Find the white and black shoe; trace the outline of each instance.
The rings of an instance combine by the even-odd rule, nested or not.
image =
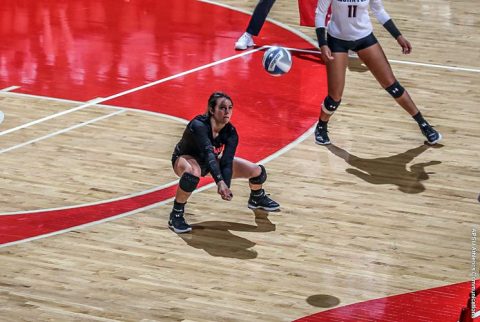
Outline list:
[[[253,209],[262,209],[266,211],[274,211],[279,209],[280,205],[276,202],[270,198],[268,196],[265,192],[263,188],[258,191],[252,192],[250,195],[248,202],[248,208]]]
[[[170,220],[169,218],[168,224],[169,228],[177,234],[191,232],[192,228],[186,221],[183,215],[183,212],[178,212],[172,211],[170,215]]]
[[[237,40],[237,41],[235,44],[235,49],[238,50],[245,50],[249,47],[253,47],[255,45],[253,39],[251,35],[246,32]]]
[[[315,131],[315,143],[321,145],[327,145],[331,144],[331,142],[328,135],[327,123],[321,126],[320,125],[318,122]]]
[[[437,131],[429,124],[427,122],[423,122],[425,123],[420,124],[420,128],[423,135],[426,137],[428,144],[433,145],[437,143],[442,139],[442,135]]]

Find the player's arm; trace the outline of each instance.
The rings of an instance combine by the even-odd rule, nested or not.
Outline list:
[[[233,129],[227,140],[222,156],[220,160],[220,166],[223,178],[228,187],[230,187],[233,170],[233,161],[238,143],[238,135],[235,129]]]
[[[315,14],[315,21],[316,33],[319,47],[321,50],[322,59],[325,61],[332,60],[333,58],[331,54],[330,50],[327,44],[326,33],[326,19],[328,12],[328,10],[331,4],[332,0],[318,0],[317,6]]]
[[[383,4],[381,0],[371,0],[370,7],[376,18],[384,27],[397,41],[402,48],[402,52],[405,54],[409,54],[412,49],[411,45],[401,33],[394,23],[390,16],[385,10]]]
[[[203,123],[197,120],[193,120],[189,127],[193,134],[196,143],[198,148],[203,152],[204,156],[204,163],[206,163],[217,185],[217,190],[218,192],[224,200],[231,200],[233,196],[229,188],[226,184],[223,177],[218,163],[215,155],[213,146],[209,138],[208,134],[209,128]]]
[[[208,167],[216,183],[222,181],[223,179],[216,157],[214,153],[214,149],[208,135],[209,128],[205,124],[198,120],[193,120],[189,127],[189,128],[193,135],[196,144],[198,149],[203,153],[204,157],[204,162]]]

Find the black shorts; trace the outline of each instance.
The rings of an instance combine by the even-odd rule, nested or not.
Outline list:
[[[331,52],[343,52],[347,53],[349,49],[356,52],[369,47],[379,42],[372,33],[367,36],[363,38],[357,40],[351,41],[347,41],[336,38],[328,34],[327,37],[327,43],[329,48]]]
[[[196,158],[195,159],[200,166],[201,170],[201,177],[203,177],[207,175],[210,172],[207,166]],[[172,155],[171,161],[172,163],[172,167],[174,167],[176,160],[181,156],[174,152]]]

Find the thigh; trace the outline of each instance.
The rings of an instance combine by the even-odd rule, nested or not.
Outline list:
[[[233,161],[233,178],[251,178],[260,175],[261,171],[260,167],[254,163],[251,162],[247,160],[235,157]]]
[[[188,172],[198,177],[202,176],[201,175],[201,167],[197,161],[196,162],[195,158],[189,155],[180,155],[175,161],[173,165],[173,168],[176,175],[180,177],[182,176],[184,172]]]
[[[331,52],[334,59],[326,63],[327,70],[328,92],[329,96],[336,100],[336,101],[340,100],[343,94],[345,83],[345,76],[348,63],[348,52]]]
[[[385,88],[391,85],[395,82],[395,77],[392,70],[390,65],[382,48],[379,43],[358,51],[357,53],[359,57],[365,64],[383,88]]]

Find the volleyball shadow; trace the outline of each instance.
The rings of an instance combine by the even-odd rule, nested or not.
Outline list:
[[[396,185],[401,192],[411,194],[421,193],[425,190],[425,186],[421,182],[429,179],[429,175],[434,172],[426,172],[425,167],[441,164],[441,161],[433,161],[417,163],[412,165],[407,170],[407,164],[411,162],[418,156],[431,147],[427,145],[422,145],[418,147],[396,155],[371,159],[361,158],[354,155],[339,147],[332,144],[327,147],[332,153],[341,158],[348,164],[354,168],[346,168],[346,172],[356,176],[361,179],[369,183],[377,185],[382,184],[387,184]]]
[[[306,300],[307,303],[311,305],[316,307],[327,308],[331,308],[339,305],[340,303],[340,299],[334,296],[325,294],[317,294],[315,295],[309,296]]]
[[[202,249],[212,256],[245,259],[252,259],[257,257],[257,252],[252,248],[257,244],[247,239],[233,234],[232,231],[245,232],[271,232],[276,230],[276,226],[268,218],[268,213],[260,211],[255,211],[255,225],[246,224],[223,221],[209,221],[193,224],[191,233],[178,235],[190,246],[198,249]]]

